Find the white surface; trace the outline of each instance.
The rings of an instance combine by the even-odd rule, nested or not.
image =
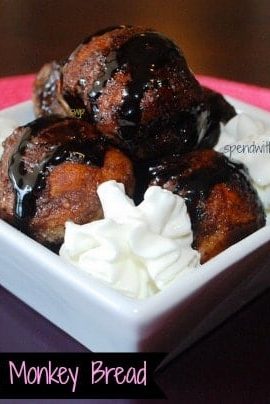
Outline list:
[[[0,220],[0,283],[14,294],[93,351],[169,351],[175,353],[182,350],[223,320],[243,304],[269,286],[270,282],[269,268],[270,258],[269,254],[270,226],[265,227],[229,248],[202,266],[200,270],[193,270],[163,291],[143,301],[135,300],[124,296],[95,280],[65,263],[56,255],[4,222]],[[0,115],[17,120],[21,125],[32,119],[31,103],[27,102],[1,112]],[[242,103],[229,99],[239,110],[245,111],[256,118],[270,124],[270,114]]]
[[[226,125],[222,125],[222,129],[220,137],[215,149],[223,153],[232,160],[246,165],[249,172],[253,185],[257,191],[266,211],[270,212],[270,124],[267,125],[260,120],[257,121],[245,113],[240,113],[230,120]]]

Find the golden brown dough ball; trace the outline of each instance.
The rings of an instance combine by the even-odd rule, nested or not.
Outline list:
[[[61,118],[53,116],[38,119],[25,126],[17,128],[6,140],[4,146],[4,152],[0,166],[0,217],[22,230],[38,241],[48,246],[57,247],[63,242],[65,221],[70,220],[80,225],[102,217],[103,213],[96,191],[98,184],[113,179],[124,184],[128,194],[132,196],[135,182],[132,163],[124,153],[115,148],[106,145],[101,137],[89,123],[73,118]]]
[[[211,150],[198,150],[184,155],[170,157],[150,169],[151,185],[159,185],[181,196],[186,200],[188,211],[190,215],[194,238],[193,246],[201,253],[201,262],[204,263],[230,246],[265,225],[265,213],[261,202],[249,179],[248,174],[243,165],[234,163],[222,154]]]
[[[220,121],[235,114],[234,109],[225,101],[221,95],[212,102],[213,97],[201,86],[189,68],[182,51],[168,38],[154,30],[140,27],[120,26],[101,31],[91,36],[76,48],[66,62],[61,65],[54,62],[43,67],[38,75],[34,88],[34,103],[37,116],[57,113],[66,116],[74,115],[90,122],[114,144],[127,151],[133,158],[142,160],[158,158],[173,153],[183,153],[194,149],[203,142],[204,147],[212,147],[217,141],[220,130]]]

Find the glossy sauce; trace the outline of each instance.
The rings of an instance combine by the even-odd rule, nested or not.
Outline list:
[[[52,117],[40,118],[26,126],[20,142],[15,152],[10,159],[9,172],[9,177],[14,189],[16,201],[15,206],[15,214],[19,227],[25,227],[29,219],[34,216],[36,207],[36,198],[41,190],[46,186],[46,178],[49,172],[50,168],[54,167],[66,161],[70,161],[83,164],[100,167],[103,165],[104,155],[105,151],[103,146],[93,141],[86,141],[79,138],[69,140],[63,144],[55,144],[51,146],[41,161],[37,161],[31,170],[26,170],[23,159],[26,149],[33,139],[42,129],[46,129],[50,125],[59,122],[59,118]]]
[[[126,140],[131,140],[138,129],[141,119],[141,101],[145,92],[151,88],[161,87],[168,84],[167,81],[160,80],[156,75],[157,70],[165,66],[173,65],[175,61],[181,59],[185,62],[183,57],[179,50],[174,43],[165,37],[158,33],[152,31],[134,35],[118,49],[111,51],[106,58],[104,69],[97,79],[89,93],[89,98],[93,107],[93,119],[96,120],[98,109],[97,101],[101,94],[109,79],[113,77],[116,73],[121,71],[129,73],[131,77],[123,96],[123,102],[119,111],[120,121],[119,119],[120,127],[119,135]]]
[[[191,217],[193,229],[196,233],[197,226],[202,218],[205,210],[204,204],[211,192],[217,184],[222,183],[231,184],[238,181],[239,185],[247,176],[247,172],[242,164],[234,163],[221,154],[213,152],[210,158],[209,166],[205,167],[200,167],[197,169],[193,169],[192,164],[188,162],[185,156],[174,156],[161,164],[151,168],[149,170],[152,183],[163,187],[183,197],[186,202],[188,211]],[[181,161],[183,158],[184,162]]]
[[[114,79],[117,73],[122,72],[130,79],[122,91],[122,102],[118,108],[116,117],[119,137],[125,141],[128,150],[137,148],[136,141],[139,147],[144,147],[143,142],[153,139],[153,145],[157,136],[160,143],[155,146],[148,145],[148,155],[162,154],[157,150],[163,148],[163,139],[166,156],[168,147],[177,152],[184,152],[192,150],[201,143],[203,148],[212,147],[216,144],[220,131],[220,121],[233,114],[232,109],[220,95],[220,99],[216,93],[206,90],[207,96],[203,96],[203,90],[198,97],[198,101],[187,109],[181,108],[178,113],[174,110],[175,106],[172,106],[172,113],[168,113],[166,106],[164,115],[156,117],[147,124],[142,125],[142,100],[147,90],[166,88],[171,93],[176,91],[171,87],[170,74],[175,74],[178,80],[184,82],[184,88],[189,88],[189,81],[194,79],[179,48],[170,40],[159,33],[151,31],[146,31],[142,33],[135,33],[118,48],[112,45],[112,49],[107,56],[103,55],[105,59],[101,67],[101,71],[88,93],[89,100],[91,105],[90,110],[84,118],[96,124],[100,120],[99,107],[99,99],[107,85],[108,81]],[[127,29],[126,25],[106,29],[98,32],[85,40],[83,44],[88,43],[92,38],[117,29]],[[87,85],[87,81],[84,77],[78,81],[78,86],[84,89]],[[198,92],[199,84],[194,81],[190,88]],[[85,103],[79,96],[69,100],[71,105],[76,105],[76,98]],[[188,97],[185,91],[181,97]],[[180,94],[175,94],[176,99]],[[130,35],[127,30],[126,36]]]

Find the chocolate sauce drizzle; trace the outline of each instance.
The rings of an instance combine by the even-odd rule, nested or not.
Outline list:
[[[65,101],[71,106],[85,111],[83,119],[95,124],[100,120],[99,107],[99,99],[107,85],[108,81],[113,79],[118,72],[123,72],[130,78],[123,91],[122,102],[117,111],[118,134],[120,138],[124,140],[124,146],[127,151],[135,150],[139,156],[143,153],[139,150],[147,142],[147,155],[155,154],[158,148],[165,148],[163,155],[168,154],[167,148],[171,147],[177,152],[184,152],[189,151],[198,146],[202,148],[212,148],[217,142],[220,132],[220,121],[225,121],[234,114],[234,110],[221,96],[209,90],[202,90],[201,99],[199,91],[198,102],[186,109],[182,108],[178,111],[174,111],[174,106],[179,103],[179,97],[187,97],[185,89],[182,94],[174,94],[176,100],[171,113],[167,111],[146,124],[142,124],[142,100],[146,91],[152,89],[168,88],[169,91],[174,91],[171,86],[170,75],[181,76],[187,90],[189,81],[192,77],[182,52],[173,42],[159,33],[150,30],[140,33],[126,31],[122,35],[131,37],[119,47],[114,47],[107,55],[103,54],[104,61],[101,71],[93,84],[91,90],[87,89],[90,104],[90,108],[85,108],[85,101],[84,97],[68,93],[64,94]],[[113,26],[97,32],[87,38],[83,42],[73,53],[70,58],[77,53],[79,49],[94,38],[115,30],[133,28],[129,26]],[[88,83],[86,77],[81,77],[77,83],[79,95],[84,93]],[[157,137],[161,144],[156,147],[150,145],[156,144]],[[166,68],[165,73],[159,70]]]
[[[63,144],[53,144],[49,149],[41,161],[36,162],[31,169],[26,169],[23,158],[27,147],[31,141],[42,129],[46,129],[50,125],[59,122],[68,120],[70,119],[60,119],[51,115],[50,117],[43,117],[36,120],[24,127],[25,131],[17,148],[10,161],[9,170],[9,177],[15,192],[15,215],[18,227],[26,229],[30,218],[34,216],[36,208],[36,199],[39,193],[45,188],[47,176],[51,168],[56,166],[66,161],[68,161],[100,167],[103,165],[105,151],[103,145],[94,141],[87,141],[79,137],[69,140]]]
[[[181,59],[185,64],[184,57],[174,43],[159,33],[150,31],[134,35],[118,49],[111,51],[106,58],[104,70],[97,79],[89,93],[89,98],[93,107],[93,121],[97,120],[98,108],[98,99],[107,83],[107,81],[120,71],[128,72],[132,77],[125,91],[123,102],[119,112],[120,118],[120,126],[119,135],[127,141],[132,139],[140,126],[141,116],[141,101],[145,91],[151,88],[161,87],[169,83],[161,81],[156,75],[156,70],[168,65],[173,66],[175,61]]]
[[[216,184],[222,183],[231,184],[238,182],[240,184],[248,183],[248,175],[246,169],[242,164],[234,163],[221,154],[213,152],[212,160],[209,166],[192,170],[192,162],[190,165],[190,173],[188,173],[188,162],[186,156],[174,156],[158,165],[149,169],[149,173],[153,183],[160,186],[164,186],[174,193],[179,195],[185,199],[188,211],[191,217],[193,230],[195,233],[205,211],[204,204]]]

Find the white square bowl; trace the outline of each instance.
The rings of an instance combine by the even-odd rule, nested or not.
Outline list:
[[[165,290],[145,300],[136,300],[126,297],[95,279],[63,261],[55,254],[0,219],[0,284],[52,322],[93,351],[112,352],[128,352],[161,351],[169,353],[167,360],[183,350],[224,320],[244,304],[270,286],[270,226],[264,227],[226,250],[196,270],[192,270]],[[33,119],[32,106],[31,101],[0,111],[0,116],[15,119],[20,125]],[[242,111],[270,125],[270,114],[259,109],[227,97],[237,110]]]

